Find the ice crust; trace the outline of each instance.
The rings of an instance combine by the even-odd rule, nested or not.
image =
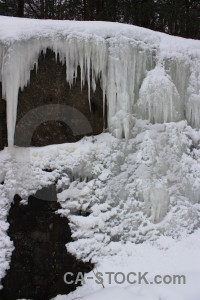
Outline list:
[[[128,138],[131,126],[130,116],[134,114],[152,122],[169,122],[185,119],[194,127],[200,128],[199,114],[200,108],[200,42],[175,37],[130,25],[102,22],[51,21],[30,20],[4,17],[0,17],[0,61],[2,88],[2,95],[7,101],[8,145],[13,147],[19,87],[23,90],[30,80],[30,72],[38,62],[38,58],[41,52],[49,48],[55,52],[56,58],[58,53],[61,61],[66,64],[66,80],[72,86],[77,76],[77,68],[80,67],[82,85],[88,84],[88,98],[90,106],[90,90],[96,91],[96,81],[100,80],[103,93],[104,110],[105,112],[105,99],[107,99],[108,111],[108,130],[120,138],[124,137]]]

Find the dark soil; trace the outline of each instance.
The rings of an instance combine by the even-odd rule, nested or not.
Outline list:
[[[90,272],[93,266],[89,263],[83,263],[67,252],[65,244],[72,241],[70,228],[68,223],[68,219],[61,216],[55,213],[60,207],[57,201],[55,201],[56,197],[53,188],[48,196],[48,201],[42,200],[38,198],[38,194],[29,197],[28,201],[28,205],[24,205],[20,204],[21,199],[17,194],[14,198],[14,202],[11,207],[8,218],[10,225],[8,234],[14,243],[15,249],[13,252],[10,267],[5,277],[2,282],[4,288],[0,292],[0,300],[14,300],[22,298],[40,300],[47,300],[59,294],[67,294],[72,291],[77,287],[74,283],[69,285],[64,282],[63,277],[66,272],[70,272],[74,273],[74,279],[78,272]]]

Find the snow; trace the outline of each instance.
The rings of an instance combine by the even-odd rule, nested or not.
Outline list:
[[[114,283],[110,285],[104,280],[105,290],[93,281],[87,279],[85,284],[69,295],[57,296],[55,300],[70,300],[80,297],[87,300],[92,299],[185,300],[199,300],[200,291],[199,284],[200,276],[198,258],[200,254],[200,129],[200,42],[174,37],[129,25],[104,22],[90,22],[35,20],[0,17],[0,78],[2,82],[3,95],[7,102],[8,137],[9,147],[0,152],[0,280],[4,277],[10,262],[13,246],[7,234],[7,215],[15,193],[22,197],[22,205],[26,205],[28,197],[42,187],[56,184],[57,195],[61,208],[56,212],[69,218],[73,241],[66,245],[67,250],[81,259],[95,262],[99,272],[141,272],[148,271],[151,278],[156,274],[184,274],[187,279],[187,285],[132,285],[125,283],[119,286]],[[77,67],[81,66],[81,75],[82,85],[87,84],[95,91],[97,79],[101,81],[104,105],[106,98],[108,105],[108,131],[94,137],[86,137],[76,143],[29,148],[13,147],[17,105],[18,89],[27,85],[30,79],[30,71],[37,62],[41,51],[48,48],[52,49],[67,66],[66,80],[71,86],[77,75]],[[46,173],[45,169],[52,170]]]
[[[3,96],[7,101],[8,145],[13,146],[19,88],[23,89],[30,82],[30,72],[38,62],[41,51],[45,52],[47,48],[52,49],[62,62],[66,62],[66,79],[71,87],[77,76],[77,67],[80,66],[82,85],[88,83],[88,98],[90,107],[90,89],[96,90],[96,80],[100,81],[103,92],[104,112],[105,112],[105,98],[107,99],[108,111],[108,123],[109,131],[115,134],[115,136],[128,138],[131,127],[130,116],[134,114],[155,122],[177,121],[186,118],[193,127],[200,127],[198,115],[200,104],[200,42],[175,37],[130,25],[105,22],[86,22],[68,21],[36,20],[0,17],[0,60],[2,87]]]
[[[86,278],[95,275],[91,272],[85,276],[85,283],[84,285],[68,295],[58,295],[54,300],[70,300],[74,299],[95,300],[103,299],[107,300],[114,299],[122,299],[127,300],[131,299],[144,300],[199,300],[200,292],[199,282],[200,278],[199,266],[198,259],[200,250],[200,240],[199,238],[200,232],[199,230],[183,240],[178,242],[168,237],[163,237],[158,240],[156,245],[153,246],[148,243],[136,245],[131,243],[110,246],[116,249],[116,255],[104,257],[100,257],[95,272],[102,272],[104,281],[104,288],[94,280]],[[123,272],[126,276],[129,272],[142,273],[148,272],[147,277],[148,282],[153,282],[154,276],[159,275],[163,276],[168,275],[184,275],[186,279],[185,284],[158,284],[147,284],[143,281],[140,283],[130,284],[126,281],[122,284],[118,284],[114,282],[114,273]],[[114,272],[111,278],[111,285],[107,276],[105,272]],[[137,276],[133,278],[138,279]]]
[[[3,221],[0,231],[0,238],[3,243],[0,253],[2,260],[0,267],[2,278],[8,268],[13,246],[6,233],[8,225],[6,218],[11,203],[15,194],[19,194],[23,199],[22,204],[26,202],[30,194],[34,194],[38,189],[56,182],[58,200],[61,206],[57,213],[68,217],[74,241],[66,245],[68,250],[79,258],[85,260],[91,259],[97,263],[98,270],[121,271],[122,264],[126,265],[125,272],[133,270],[143,271],[145,266],[151,272],[179,272],[185,272],[194,277],[194,271],[199,276],[199,267],[197,260],[199,253],[200,197],[200,131],[189,127],[186,121],[181,121],[176,123],[154,124],[144,120],[132,119],[134,125],[131,130],[129,140],[119,139],[108,133],[103,133],[95,137],[86,137],[76,143],[54,145],[38,148],[23,148],[19,147],[7,148],[0,152],[0,177],[5,182],[1,186],[0,214]],[[168,292],[167,286],[163,291],[158,285],[146,293],[157,299],[152,295],[160,293],[165,300],[167,293],[172,293],[167,299],[174,300],[173,295],[180,293],[170,287]],[[86,283],[85,289],[76,290],[79,296],[85,295],[100,287]],[[130,289],[133,295],[140,296],[140,289]],[[197,285],[190,292],[200,292]],[[142,299],[149,300],[143,293]],[[115,289],[108,291],[115,295]],[[67,299],[75,299],[70,294]],[[53,172],[44,172],[46,168]],[[127,255],[127,261],[123,262]],[[174,256],[172,261],[172,252]],[[188,299],[183,297],[179,299]]]

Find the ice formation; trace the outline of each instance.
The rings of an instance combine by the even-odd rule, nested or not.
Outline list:
[[[153,123],[161,123],[182,120],[184,117],[183,106],[181,102],[180,96],[176,88],[176,87],[165,72],[163,68],[157,67],[153,70],[149,71],[141,86],[139,95],[138,106],[139,114],[141,114],[143,118],[148,119]]]
[[[40,53],[48,48],[52,49],[57,57],[58,52],[61,61],[66,64],[66,80],[72,86],[77,74],[77,68],[80,67],[82,85],[89,84],[88,97],[90,106],[90,89],[96,90],[96,80],[100,79],[103,92],[104,112],[105,110],[105,98],[107,99],[108,111],[108,128],[115,136],[128,138],[131,126],[131,116],[135,114],[153,122],[164,122],[175,121],[186,118],[191,126],[199,128],[200,92],[200,42],[178,38],[129,25],[98,22],[42,21],[34,20],[22,20],[5,17],[0,17],[0,65],[3,97],[7,99],[7,114],[8,142],[9,146],[13,146],[16,118],[18,95],[19,88],[23,89],[28,83],[30,79],[30,72],[37,63]]]
[[[74,241],[66,246],[69,251],[84,259],[100,259],[105,255],[109,256],[129,247],[131,242],[137,244],[147,241],[155,245],[162,234],[175,240],[180,239],[200,228],[200,133],[199,129],[200,125],[200,42],[174,37],[129,25],[98,22],[52,21],[26,20],[0,16],[0,78],[2,82],[3,96],[7,102],[7,119],[9,147],[0,152],[0,238],[2,246],[0,250],[0,279],[8,268],[13,246],[6,233],[8,226],[6,218],[14,195],[19,194],[24,202],[39,189],[54,183],[56,186],[61,209],[57,212],[69,218]],[[86,137],[76,143],[57,145],[39,148],[27,148],[13,147],[17,107],[18,90],[23,88],[29,83],[31,70],[37,62],[41,52],[48,48],[52,49],[60,60],[67,65],[66,81],[72,86],[77,76],[77,67],[80,66],[82,85],[89,84],[88,97],[90,102],[90,89],[95,90],[97,78],[101,83],[105,111],[105,99],[108,106],[108,125],[110,133],[104,133],[95,137]],[[46,168],[53,172],[45,172]]]
[[[138,243],[157,240],[163,234],[178,240],[200,227],[200,136],[198,131],[186,125],[186,121],[162,124],[150,124],[149,121],[135,119],[128,141],[116,138],[109,133],[104,133],[96,137],[87,137],[76,143],[55,145],[39,148],[22,148],[18,147],[10,149],[7,148],[0,152],[0,175],[4,184],[0,185],[1,193],[0,210],[4,226],[0,227],[0,238],[5,239],[7,230],[6,215],[14,195],[18,194],[25,200],[43,186],[47,186],[56,182],[58,200],[62,206],[58,213],[69,218],[74,241],[68,245],[68,249],[79,257],[87,259],[110,254],[110,244],[125,243],[129,242]],[[8,251],[4,250],[2,256],[11,254],[12,246],[7,239],[5,247],[8,247]],[[45,172],[46,168],[53,172]]]

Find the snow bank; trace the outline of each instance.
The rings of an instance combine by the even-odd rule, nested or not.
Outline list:
[[[90,103],[90,88],[96,90],[96,81],[100,79],[103,95],[104,107],[106,96],[108,105],[108,128],[118,137],[128,137],[131,128],[130,115],[137,113],[143,118],[147,118],[153,122],[175,121],[186,118],[193,127],[199,127],[199,120],[198,115],[200,104],[200,42],[174,37],[129,25],[103,22],[52,21],[36,20],[0,17],[0,62],[3,96],[7,101],[7,114],[8,140],[9,146],[13,146],[18,95],[19,88],[23,89],[28,83],[30,79],[30,72],[37,63],[40,53],[48,48],[52,49],[57,57],[58,52],[61,61],[67,65],[66,80],[72,86],[77,74],[77,67],[80,66],[82,85],[88,83],[88,98]]]
[[[200,273],[198,259],[200,252],[200,240],[199,238],[200,232],[199,230],[194,233],[183,240],[178,242],[169,237],[163,237],[158,240],[157,245],[144,244],[136,245],[129,243],[118,247],[119,251],[116,255],[104,257],[99,259],[98,264],[94,271],[103,273],[104,284],[105,288],[95,282],[95,279],[87,279],[87,277],[95,277],[92,272],[86,275],[84,285],[68,295],[62,295],[55,297],[55,300],[73,300],[77,299],[90,300],[111,300],[109,299],[130,300],[199,300],[200,292],[199,279],[200,281]],[[130,284],[126,281],[121,284],[117,284],[114,280],[114,275],[121,271],[126,275],[131,272],[142,273],[148,272],[147,276],[148,284],[143,281],[140,283]],[[186,280],[180,284],[165,284],[151,284],[155,275],[161,275],[162,279],[166,275],[172,276],[175,275],[184,275]],[[105,272],[113,272],[110,283]],[[131,280],[139,278],[136,276],[131,278]],[[123,277],[118,276],[119,280]]]

